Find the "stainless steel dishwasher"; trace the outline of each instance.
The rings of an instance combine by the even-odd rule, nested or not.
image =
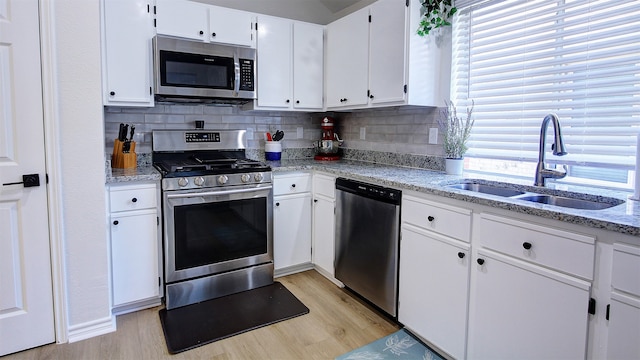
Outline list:
[[[392,316],[397,318],[397,297],[399,242],[399,230],[401,191],[338,177],[336,181],[335,275],[344,285]]]

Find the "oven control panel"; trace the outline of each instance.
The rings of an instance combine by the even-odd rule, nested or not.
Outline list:
[[[198,142],[196,143],[207,142],[220,142],[220,132],[185,132],[185,143],[191,143]]]

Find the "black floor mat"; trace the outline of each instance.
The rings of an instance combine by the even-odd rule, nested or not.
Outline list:
[[[171,310],[162,309],[159,313],[169,353],[174,354],[264,326],[309,313],[309,309],[303,304],[279,282],[274,282],[273,284],[255,289]]]

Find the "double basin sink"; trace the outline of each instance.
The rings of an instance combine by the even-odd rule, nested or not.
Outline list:
[[[609,197],[591,196],[592,199],[581,198],[589,196],[572,193],[564,193],[561,195],[555,195],[539,193],[528,190],[524,191],[517,186],[509,183],[493,182],[490,184],[485,181],[481,182],[470,180],[466,180],[465,182],[446,185],[447,188],[464,190],[478,193],[487,194],[537,203],[552,205],[559,207],[586,210],[602,210],[622,204],[623,200]]]

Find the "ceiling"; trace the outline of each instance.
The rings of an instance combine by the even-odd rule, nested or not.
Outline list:
[[[219,6],[286,18],[325,25],[337,19],[366,6],[376,1],[374,0],[193,0],[199,2]]]

